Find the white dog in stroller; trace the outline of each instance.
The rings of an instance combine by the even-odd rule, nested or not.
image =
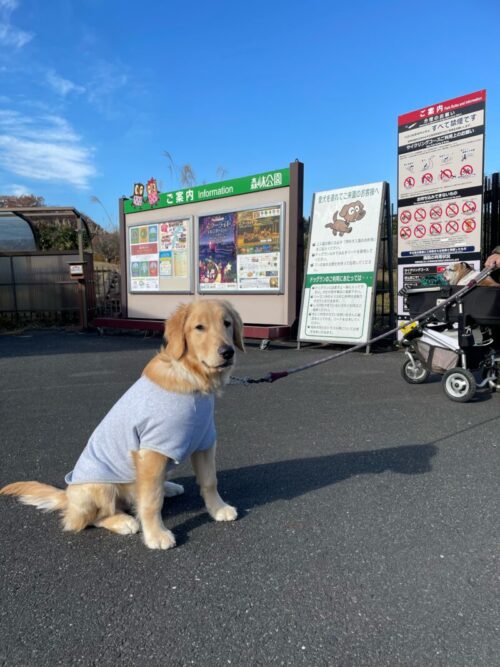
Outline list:
[[[444,278],[450,285],[463,286],[468,285],[470,281],[474,279],[479,273],[473,266],[468,263],[463,261],[449,265],[443,273]],[[491,276],[487,276],[480,281],[479,285],[487,287],[500,287],[500,283],[496,282]]]

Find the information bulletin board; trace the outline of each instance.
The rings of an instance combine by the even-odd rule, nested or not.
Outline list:
[[[169,317],[181,303],[190,303],[204,298],[227,299],[240,314],[246,326],[259,338],[261,328],[268,336],[283,336],[297,321],[303,263],[299,232],[303,217],[303,164],[295,160],[288,167],[224,181],[185,188],[170,192],[160,192],[155,178],[134,184],[132,196],[120,198],[120,251],[122,272],[121,291],[122,318],[162,321]],[[271,335],[269,327],[276,329]]]

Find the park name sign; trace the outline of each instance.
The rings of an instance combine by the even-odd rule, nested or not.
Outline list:
[[[299,327],[299,340],[348,344],[368,343],[371,334],[375,301],[377,264],[380,235],[387,184],[383,182],[368,184],[314,193],[309,243]]]
[[[458,261],[468,261],[478,269],[480,264],[484,168],[485,111],[486,90],[473,93],[428,106],[400,116],[398,120],[398,285],[412,287],[436,286],[444,283],[443,273],[449,264]],[[408,319],[408,313],[404,297],[400,296],[398,302],[398,319]]]

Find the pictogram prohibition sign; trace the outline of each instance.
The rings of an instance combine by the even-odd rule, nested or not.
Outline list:
[[[476,221],[472,218],[470,218],[465,220],[462,224],[462,228],[464,232],[469,233],[473,231],[476,227]]]

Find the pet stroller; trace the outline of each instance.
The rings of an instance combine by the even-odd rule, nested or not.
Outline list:
[[[500,289],[491,287],[477,287],[445,304],[419,322],[404,328],[402,344],[405,349],[406,358],[401,370],[402,377],[410,384],[424,383],[432,372],[443,375],[443,390],[452,401],[467,402],[473,398],[478,388],[496,391],[500,386]],[[419,315],[447,300],[464,288],[456,286],[439,286],[406,290],[407,307],[412,319],[418,319]]]

